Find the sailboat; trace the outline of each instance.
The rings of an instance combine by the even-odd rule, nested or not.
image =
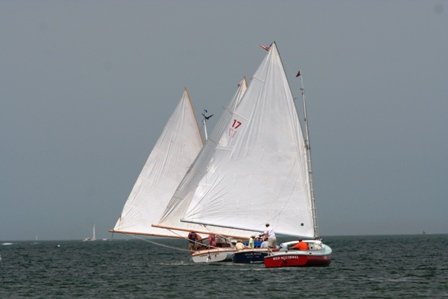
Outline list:
[[[208,230],[223,235],[246,238],[262,231],[265,223],[270,223],[277,234],[297,238],[291,243],[281,244],[280,250],[271,252],[264,259],[265,267],[307,266],[328,265],[331,260],[331,248],[318,239],[317,223],[312,185],[311,160],[307,124],[303,133],[290,88],[276,44],[272,43],[268,49],[268,53],[255,73],[249,86],[232,110],[227,108],[213,133],[206,142],[203,149],[178,187],[163,213],[159,223],[152,226],[173,230],[184,230],[188,227],[204,232]],[[200,262],[209,261],[210,254],[223,248],[211,248],[202,253],[193,253],[193,260]],[[305,239],[309,246],[307,251],[291,250],[291,245],[297,243],[299,239]]]
[[[120,216],[111,232],[127,234],[179,238],[187,238],[187,233],[183,231],[174,231],[152,227],[151,224],[157,222],[176,189],[203,146],[203,142],[196,119],[188,90],[184,89],[182,96],[180,100],[161,133],[133,187]]]
[[[204,262],[211,263],[231,260],[236,250],[230,241],[238,239],[247,239],[254,234],[258,234],[257,231],[242,230],[237,228],[229,228],[182,222],[181,219],[188,207],[190,193],[197,185],[199,180],[207,170],[203,167],[213,158],[216,153],[217,144],[216,140],[227,131],[227,126],[235,110],[239,105],[247,89],[247,83],[245,77],[239,82],[237,90],[218,121],[212,133],[208,138],[198,156],[186,175],[181,182],[165,210],[159,223],[152,225],[154,227],[172,230],[185,231],[194,231],[202,234],[215,235],[220,239],[221,247],[215,247],[208,244],[201,249],[192,253],[192,258],[194,262]]]
[[[96,241],[96,230],[95,223],[92,228],[92,235],[91,237],[87,237],[82,241]]]
[[[189,232],[196,231],[203,238],[210,234],[221,233],[227,237],[232,236],[239,236],[249,232],[230,229],[221,229],[211,230],[195,224],[181,223],[181,227],[176,228],[151,226],[158,223],[160,218],[182,179],[192,171],[190,167],[200,151],[209,151],[203,148],[203,141],[196,120],[188,91],[185,89],[179,103],[169,119],[148,158],[124,206],[123,210],[114,227],[110,232],[131,235],[136,235],[177,238],[187,239]],[[233,110],[239,102],[247,87],[246,79],[242,79],[238,85],[238,89],[227,109]],[[217,260],[223,259],[221,252],[218,257],[214,255]],[[230,246],[230,242],[227,238],[223,241]],[[228,258],[226,253],[224,259]]]

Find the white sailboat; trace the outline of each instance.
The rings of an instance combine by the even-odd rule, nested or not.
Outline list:
[[[173,198],[168,204],[166,209],[172,209],[170,215],[164,219],[162,223],[157,224],[158,220],[153,222],[153,229],[157,229],[162,232],[171,232],[184,237],[191,231],[198,232],[202,237],[211,234],[217,234],[226,247],[214,250],[211,254],[207,250],[207,256],[198,256],[198,253],[203,252],[205,255],[205,251],[200,250],[193,253],[193,259],[196,260],[198,259],[209,262],[214,262],[224,260],[231,258],[235,249],[231,247],[230,238],[244,238],[254,233],[241,230],[231,229],[226,229],[214,227],[210,228],[205,226],[181,222],[178,216],[183,214],[183,210],[186,206],[186,201],[179,205]],[[206,142],[197,159],[207,158],[213,151],[214,144],[213,137],[220,133],[225,127],[232,112],[239,103],[247,88],[247,83],[244,77],[239,83],[237,91],[223,113],[211,135],[213,139]],[[185,191],[182,186],[186,186],[190,180],[196,178],[196,173],[199,169],[194,167],[195,163],[183,179],[178,189]],[[147,200],[145,204],[150,204],[151,200]],[[206,250],[212,249],[209,246]],[[203,244],[200,246],[204,248]]]
[[[147,160],[124,206],[122,213],[111,232],[116,233],[164,237],[187,238],[189,231],[198,231],[202,237],[206,234],[219,233],[195,224],[180,223],[182,227],[177,228],[150,226],[157,223],[179,184],[186,174],[191,172],[189,168],[201,149],[203,144],[188,92],[185,90],[178,105],[168,121],[162,133]],[[245,78],[239,84],[238,90],[227,109],[233,109],[239,102],[247,87]],[[225,236],[247,234],[247,232],[230,229],[224,229]]]
[[[138,235],[186,238],[187,232],[173,231],[152,227],[151,223],[157,223],[161,215],[172,196],[202,147],[203,143],[195,116],[194,111],[188,91],[185,89],[179,102],[164,128],[162,133],[158,139],[133,187],[120,216],[111,232]]]
[[[247,237],[261,231],[265,223],[270,223],[278,234],[308,239],[310,251],[295,253],[296,257],[305,256],[322,257],[323,263],[329,263],[331,256],[331,249],[320,241],[313,240],[318,237],[311,177],[311,162],[309,150],[308,137],[302,131],[291,92],[276,45],[274,42],[269,48],[268,53],[255,73],[249,87],[232,110],[228,108],[190,170],[177,189],[163,214],[157,227],[183,230],[195,226],[195,230],[209,230],[224,235]],[[298,266],[287,261],[295,259],[283,254],[290,248],[286,246],[280,253],[273,253],[272,257],[265,258],[265,265],[269,267],[278,262],[266,264],[266,260],[281,261],[280,266]],[[193,253],[193,260],[200,262],[207,261],[211,253],[223,250],[218,248],[201,253]],[[300,265],[313,265],[306,263]]]
[[[238,85],[238,89],[218,121],[212,133],[207,140],[196,160],[180,184],[171,200],[168,204],[159,223],[152,226],[154,227],[168,229],[174,231],[194,231],[203,234],[213,234],[226,241],[224,247],[216,248],[209,246],[203,246],[203,249],[194,252],[192,255],[194,262],[216,262],[230,259],[235,251],[235,248],[231,246],[230,239],[243,238],[247,238],[254,234],[258,234],[258,232],[229,228],[194,224],[180,221],[188,207],[189,201],[185,197],[190,192],[197,181],[204,174],[203,164],[213,158],[217,146],[216,139],[220,137],[227,128],[228,123],[233,114],[233,112],[239,104],[247,89],[247,81],[243,78]]]
[[[92,228],[92,235],[91,237],[87,237],[82,241],[96,241],[96,230],[95,223]]]

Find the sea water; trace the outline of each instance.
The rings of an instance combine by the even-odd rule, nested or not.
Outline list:
[[[194,264],[185,250],[187,244],[182,240],[156,240],[167,247],[158,246],[143,240],[120,240],[87,242],[75,241],[46,241],[14,242],[8,246],[0,244],[0,298],[229,298],[448,298],[448,235],[428,235],[327,237],[323,241],[333,248],[333,261],[329,267],[319,268],[291,268],[267,269],[260,265],[223,263],[219,264]]]

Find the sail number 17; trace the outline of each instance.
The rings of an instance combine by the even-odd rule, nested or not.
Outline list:
[[[232,128],[237,129],[242,123],[239,121],[235,119],[233,121]]]

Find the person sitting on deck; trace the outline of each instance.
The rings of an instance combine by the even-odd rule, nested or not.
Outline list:
[[[292,249],[304,251],[309,250],[309,248],[308,243],[304,242],[303,240],[299,240],[298,244],[297,242],[293,247],[290,248]]]
[[[269,248],[268,238],[266,237],[264,237],[263,241],[260,246],[260,248]]]
[[[235,245],[235,246],[237,250],[241,250],[245,248],[245,245],[243,244],[241,240],[238,240],[236,244]]]
[[[255,238],[254,243],[254,248],[260,248],[262,243],[263,243],[264,239],[264,238],[263,234],[261,234]]]
[[[217,235],[216,238],[216,247],[223,247],[221,248],[227,247],[231,247],[231,245],[226,237],[219,235]]]
[[[188,234],[189,245],[188,248],[191,251],[197,250],[198,246],[198,244],[197,242],[199,241],[200,237],[196,232],[192,231]]]
[[[255,246],[255,236],[251,236],[248,242],[248,247],[250,248],[254,248]]]
[[[209,246],[210,248],[214,248],[217,247],[217,243],[215,234],[209,234],[208,238]]]

